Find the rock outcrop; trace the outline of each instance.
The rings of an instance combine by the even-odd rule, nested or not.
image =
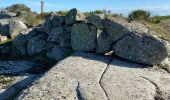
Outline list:
[[[109,58],[90,53],[76,52],[76,53],[60,62],[56,65],[41,78],[35,82],[32,86],[20,93],[21,94],[17,97],[19,100],[23,100],[36,99],[41,98],[42,100],[51,99],[62,99],[60,100],[66,99],[83,100],[81,99],[90,100],[113,100],[111,99],[142,100],[146,99],[148,100],[159,99],[168,100],[170,95],[170,78],[169,74],[165,71],[160,69],[156,69],[156,67],[149,68],[149,66],[132,63],[118,59],[114,59],[112,60]]]

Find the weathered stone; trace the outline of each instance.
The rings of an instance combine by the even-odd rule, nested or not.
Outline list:
[[[9,33],[10,37],[14,38],[15,37],[19,34],[22,30],[27,29],[27,26],[22,22],[18,20],[10,20],[9,24],[9,28],[10,32]]]
[[[145,27],[147,26],[141,23],[136,21],[132,21],[132,22],[128,24],[127,28],[133,32],[144,33],[149,33],[149,31],[147,27]]]
[[[76,23],[78,24],[74,24],[71,31],[71,41],[72,47],[74,50],[83,51],[93,51],[96,47],[96,46],[97,30],[94,26],[82,23]]]
[[[16,16],[16,13],[8,12],[3,12],[5,13],[0,13],[0,19],[8,19]]]
[[[53,28],[52,23],[52,21],[55,15],[54,13],[49,13],[51,14],[47,17],[44,25],[45,31],[47,34],[50,33],[52,28]]]
[[[109,51],[111,51],[113,43],[112,39],[111,39],[106,31],[98,30],[97,35],[97,42],[96,53],[105,53]]]
[[[49,34],[48,41],[60,43],[63,41],[68,40],[66,39],[70,39],[70,33],[65,32],[64,27],[56,27],[58,28],[53,28]]]
[[[57,61],[59,61],[65,58],[70,55],[71,55],[71,54],[73,51],[69,49],[59,47],[55,47],[57,48],[54,48],[48,51],[47,53],[47,57],[48,57]]]
[[[66,40],[61,42],[59,46],[65,48],[72,49],[71,42],[71,40],[69,39]]]
[[[130,61],[146,64],[152,65],[159,64],[168,56],[168,51],[167,47],[164,42],[161,41],[161,40],[150,35],[144,34],[143,35],[135,33],[131,33],[122,39],[118,41],[115,45],[113,50],[117,56],[121,57]]]
[[[34,55],[32,54],[38,53],[46,49],[47,49],[47,45],[48,45],[46,42],[46,38],[47,36],[43,34],[36,36],[32,38],[28,41],[27,47],[27,51],[29,55]]]
[[[116,42],[117,41],[129,33],[130,31],[127,27],[128,23],[126,22],[120,21],[118,20],[104,19],[103,22],[105,28],[109,36],[112,40],[112,41]]]
[[[86,17],[87,22],[91,23],[92,24],[96,27],[100,29],[104,29],[103,21],[101,21],[105,18],[103,17],[105,16],[94,15]]]
[[[37,99],[39,98],[43,100],[52,99],[59,99],[64,100],[62,99],[75,100],[83,100],[81,99],[90,100],[107,100],[107,98],[99,83],[101,77],[106,68],[109,61],[109,59],[104,57],[89,53],[86,53],[78,52],[69,57],[62,61],[57,65],[55,66],[41,78],[32,86],[21,93],[19,97],[23,100],[32,99]]]
[[[73,9],[71,9],[68,13],[65,18],[65,21],[66,25],[71,25],[75,23],[76,22],[84,22],[85,20],[85,16],[81,13],[75,8]]]
[[[169,57],[167,58],[161,62],[160,67],[166,70],[170,73],[170,58]]]
[[[114,59],[109,65],[103,76],[101,80],[101,84],[107,95],[109,100],[156,100],[168,100],[170,95],[170,86],[168,85],[170,82],[170,77],[168,73],[166,71],[155,68],[157,67],[147,68],[148,66],[132,63],[118,59]]]
[[[18,36],[14,39],[12,43],[14,44],[12,44],[13,46],[15,55],[26,55],[27,53],[27,42],[30,38],[29,39],[27,35],[30,34],[34,33],[32,29],[25,29],[27,30],[22,30]]]
[[[57,14],[55,14],[55,16],[53,18],[52,23],[53,27],[58,27],[64,24],[65,22],[65,17]]]
[[[29,61],[24,61],[20,60],[18,61],[0,61],[0,72],[1,76],[3,74],[19,74],[17,75],[27,73],[34,71],[32,70],[35,69],[39,70],[39,73],[41,68],[42,70],[42,65],[41,64]]]
[[[5,36],[9,36],[9,19],[1,19],[0,22],[0,34]]]

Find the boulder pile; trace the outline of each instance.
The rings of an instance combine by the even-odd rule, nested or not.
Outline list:
[[[134,62],[151,65],[159,64],[168,57],[168,47],[164,41],[153,35],[151,31],[142,24],[135,22],[130,23],[124,20],[118,20],[114,18],[106,18],[102,15],[94,15],[86,17],[75,8],[70,10],[66,16],[62,16],[56,13],[52,13],[48,16],[44,25],[40,27],[37,27],[33,29],[27,29],[23,31],[14,39],[13,44],[16,48],[16,52],[20,55],[28,55],[26,54],[32,55],[36,53],[39,53],[43,51],[47,51],[47,56],[54,59],[61,59],[56,57],[60,54],[61,58],[65,58],[62,56],[65,56],[64,52],[80,51],[93,52],[101,54],[104,54],[112,50],[114,54],[124,59]],[[63,52],[61,54],[58,52]]]

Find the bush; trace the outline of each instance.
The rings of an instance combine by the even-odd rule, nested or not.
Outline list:
[[[45,17],[43,16],[40,15],[42,14],[28,13],[24,16],[23,17],[23,18],[25,22],[25,24],[29,27],[33,27],[38,26],[43,24],[45,20]]]
[[[66,11],[58,11],[57,13],[63,16],[66,16],[67,15],[69,11],[65,10]]]
[[[128,18],[130,21],[134,20],[147,21],[148,21],[149,18],[151,14],[149,11],[141,10],[136,10],[132,11],[128,16]]]
[[[89,16],[97,14],[103,14],[103,11],[99,10],[94,10],[96,11],[85,12],[84,14],[85,16]]]
[[[14,4],[10,6],[5,8],[7,11],[11,12],[15,12],[16,13],[22,11],[27,12],[31,12],[31,9],[27,6],[24,4]]]

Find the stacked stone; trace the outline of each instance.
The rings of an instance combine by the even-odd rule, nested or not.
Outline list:
[[[105,18],[104,15],[94,15],[86,17],[75,8],[70,10],[66,16],[62,16],[55,13],[51,13],[47,18],[45,23],[43,27],[39,28],[35,28],[30,32],[20,34],[14,41],[14,43],[18,51],[22,54],[27,54],[32,55],[43,51],[47,51],[47,56],[53,59],[57,60],[61,60],[67,55],[69,51],[80,51],[93,52],[97,53],[104,54],[112,50],[114,54],[124,59],[134,62],[146,64],[151,65],[160,64],[168,55],[168,47],[164,41],[152,35],[152,32],[147,29],[144,25],[136,22],[128,23],[127,21],[114,19],[115,18]]]

